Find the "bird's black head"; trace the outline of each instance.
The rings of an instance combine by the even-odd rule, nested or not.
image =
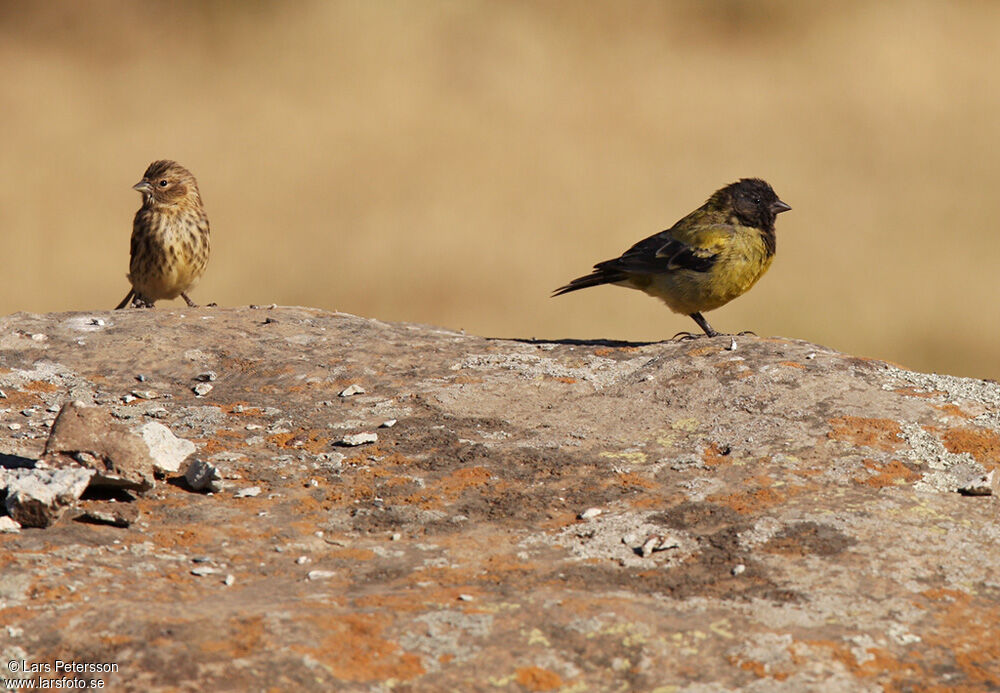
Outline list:
[[[792,209],[789,205],[780,200],[770,185],[763,180],[755,178],[744,178],[723,188],[715,194],[710,202],[715,202],[721,207],[727,208],[742,225],[763,230],[773,230],[776,214]]]

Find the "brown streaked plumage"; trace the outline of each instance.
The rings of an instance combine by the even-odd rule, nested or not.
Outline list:
[[[134,217],[128,278],[132,288],[116,309],[121,309],[131,304],[138,307],[151,307],[157,300],[181,297],[191,306],[195,306],[187,294],[204,272],[209,256],[209,225],[195,178],[187,169],[174,161],[160,160],[149,165],[142,178],[133,188],[142,194],[142,205]]]

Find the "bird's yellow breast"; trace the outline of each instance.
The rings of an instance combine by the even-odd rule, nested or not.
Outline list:
[[[685,269],[670,270],[661,273],[635,274],[620,284],[641,290],[650,295],[660,299],[674,312],[688,315],[718,308],[746,292],[767,272],[773,260],[773,253],[769,252],[759,231],[737,226],[729,238],[713,244],[718,250],[715,262],[707,272],[701,272]]]

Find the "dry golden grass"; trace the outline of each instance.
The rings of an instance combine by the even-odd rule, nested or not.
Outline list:
[[[306,304],[386,319],[426,322],[490,335],[658,340],[694,324],[639,293],[606,287],[549,300],[550,290],[675,221],[720,186],[744,175],[765,176],[794,210],[778,219],[779,253],[771,271],[752,292],[709,316],[717,329],[798,337],[917,368],[1000,378],[996,214],[1000,181],[999,4],[977,2],[599,2],[427,1],[143,3],[107,2],[0,3],[0,130],[0,227],[5,239],[0,312],[105,309],[125,295],[129,232],[139,196],[129,189],[152,159],[174,157],[197,175],[213,227],[213,260],[193,297],[200,302]]]

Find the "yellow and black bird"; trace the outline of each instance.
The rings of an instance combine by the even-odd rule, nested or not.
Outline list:
[[[704,204],[666,230],[638,242],[618,258],[598,263],[590,274],[576,279],[554,291],[553,297],[592,286],[612,284],[640,290],[663,301],[672,311],[690,316],[710,338],[719,335],[701,314],[722,306],[750,289],[770,267],[776,250],[775,215],[792,208],[780,200],[770,185],[762,179],[744,178],[717,191]]]

